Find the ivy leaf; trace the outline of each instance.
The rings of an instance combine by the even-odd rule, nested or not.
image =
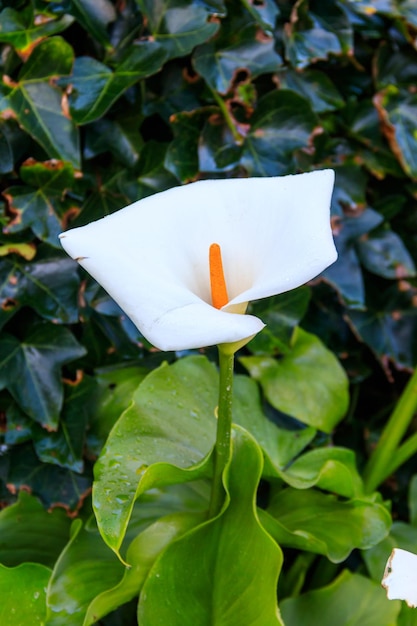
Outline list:
[[[291,91],[285,90],[279,90],[268,94],[261,98],[251,120],[251,129],[244,141],[241,162],[251,176],[273,176],[287,174],[293,172],[295,167],[294,152],[299,149],[307,147],[312,138],[313,132],[317,129],[318,121],[307,100]]]
[[[110,23],[115,21],[117,16],[115,8],[109,0],[72,0],[70,6],[69,11],[85,29],[89,33],[102,44],[110,48],[109,39],[107,28]]]
[[[327,59],[330,54],[339,55],[353,50],[352,34],[350,25],[346,15],[340,6],[329,0],[315,5],[314,10],[309,10],[309,4],[307,0],[300,0],[293,7],[290,21],[284,27],[284,41],[287,58],[295,69],[302,69],[320,59]]]
[[[0,14],[0,41],[12,45],[23,59],[27,59],[36,45],[45,38],[58,33],[69,27],[74,19],[69,15],[64,15],[57,18],[45,13],[34,15],[32,7],[27,8],[19,11],[12,8],[6,7]]]
[[[395,154],[403,169],[412,179],[417,180],[417,102],[417,96],[413,93],[403,90],[399,90],[396,86],[392,85],[383,91],[378,93],[374,98],[374,103],[378,111],[382,125],[382,129],[391,147],[392,152]]]
[[[82,356],[86,353],[85,348],[78,343],[66,328],[47,323],[39,323],[32,328],[21,342],[12,335],[4,335],[0,341],[0,388],[7,387],[18,404],[30,417],[44,426],[52,430],[57,428],[59,416],[63,401],[63,388],[61,380],[61,369],[62,365]]]
[[[50,158],[55,158],[70,162],[78,170],[80,166],[79,141],[78,132],[73,122],[64,112],[62,106],[62,92],[51,83],[50,78],[70,73],[73,61],[73,51],[70,45],[58,36],[42,42],[38,45],[20,71],[17,83],[7,77],[3,77],[3,82],[0,86],[0,112],[4,115],[13,116],[21,127],[36,141],[40,144]]]
[[[21,306],[29,306],[35,310],[44,318],[53,322],[74,323],[78,322],[78,305],[77,301],[79,282],[76,264],[72,262],[67,258],[58,256],[51,256],[23,265],[15,261],[3,261],[0,271],[0,302],[4,310],[13,307],[17,310]]]
[[[218,517],[198,526],[168,546],[153,566],[145,583],[140,598],[138,610],[138,622],[144,626],[155,624],[169,624],[173,626],[181,626],[185,623],[218,626],[237,624],[241,626],[282,626],[276,602],[276,584],[282,562],[282,555],[280,549],[260,525],[254,503],[262,468],[262,454],[255,442],[245,430],[235,427],[233,441],[233,458],[225,476],[225,484],[228,494],[228,502]],[[178,610],[172,611],[173,605]]]
[[[171,117],[170,121],[174,132],[174,139],[169,145],[166,154],[164,164],[165,168],[175,176],[180,181],[184,183],[195,180],[199,172],[199,163],[198,146],[200,134],[207,117],[216,110],[208,107],[190,112],[179,113]]]
[[[162,45],[166,51],[169,59],[186,55],[192,51],[194,47],[210,39],[218,30],[219,24],[215,22],[209,22],[210,11],[200,3],[196,4],[193,0],[136,0],[141,11],[147,19],[147,25],[153,39]]]
[[[242,0],[244,5],[256,21],[265,31],[273,33],[277,17],[280,15],[280,10],[274,1],[275,0],[264,0],[263,2],[259,2],[256,0]]]
[[[60,81],[60,85],[71,85],[71,91],[68,97],[71,115],[77,124],[85,124],[100,119],[117,99],[131,86],[143,78],[157,72],[161,68],[167,57],[165,50],[159,43],[151,41],[137,42],[129,48],[128,54],[123,58],[114,71],[102,63],[91,57],[82,56],[75,59],[71,77]]]
[[[65,386],[65,395],[58,432],[47,433],[41,428],[36,428],[33,439],[35,450],[40,460],[66,468],[78,473],[82,473],[84,469],[84,463],[83,458],[87,427],[95,406],[95,396],[98,390],[94,379],[83,376],[81,379]]]
[[[377,275],[390,279],[412,277],[416,276],[416,269],[412,258],[400,237],[392,231],[387,229],[377,229],[372,231],[369,235],[361,237],[357,242],[356,247],[359,258],[364,266],[370,271]]]
[[[329,77],[322,71],[309,68],[300,73],[288,68],[278,72],[279,82],[281,87],[295,92],[309,101],[314,112],[320,113],[337,110],[344,106],[344,101],[339,91]]]
[[[268,401],[277,409],[300,420],[304,423],[329,433],[344,416],[347,410],[349,398],[348,393],[348,381],[344,371],[334,354],[325,347],[318,338],[297,327],[294,333],[290,352],[283,355],[279,359],[263,356],[242,357],[240,361],[249,371],[252,377],[260,383]]]
[[[233,79],[238,71],[243,71],[254,78],[262,74],[275,72],[282,64],[282,60],[279,54],[274,51],[274,39],[265,36],[257,38],[257,29],[252,25],[248,26],[235,37],[232,43],[226,47],[218,49],[214,43],[209,43],[197,48],[193,56],[193,64],[195,69],[205,80],[211,89],[225,95],[229,90]]]
[[[69,470],[52,465],[40,462],[31,445],[26,444],[13,447],[8,456],[10,462],[8,469],[4,474],[4,481],[12,493],[16,493],[19,489],[29,490],[41,499],[44,506],[48,508],[61,507],[70,511],[77,511],[91,491],[91,476],[76,474]]]

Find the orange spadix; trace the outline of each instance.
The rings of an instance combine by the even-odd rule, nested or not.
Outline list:
[[[214,243],[210,245],[209,252],[210,283],[211,288],[212,304],[215,308],[220,309],[227,304],[229,300],[227,290],[224,274],[220,244]]]

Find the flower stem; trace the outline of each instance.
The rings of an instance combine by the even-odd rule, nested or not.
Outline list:
[[[364,483],[366,491],[369,493],[373,492],[387,477],[387,469],[398,466],[395,462],[398,447],[407,430],[410,423],[417,409],[417,368],[416,368],[397,403],[394,410],[388,420],[375,449],[370,458],[364,470]],[[410,452],[407,445],[403,444],[400,448],[405,456]]]
[[[234,352],[225,351],[219,345],[219,393],[216,440],[214,450],[214,467],[211,498],[209,510],[210,517],[214,517],[220,512],[224,499],[223,474],[225,468],[230,459],[231,449],[232,409],[233,384]]]
[[[224,117],[226,123],[232,134],[234,141],[239,145],[241,145],[243,141],[243,137],[242,136],[237,129],[230,113],[223,99],[215,90],[211,90],[212,94]]]

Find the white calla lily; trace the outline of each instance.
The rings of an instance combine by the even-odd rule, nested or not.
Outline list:
[[[334,177],[332,169],[302,174],[280,177],[202,181],[170,189],[134,203],[115,213],[83,227],[72,229],[60,235],[62,247],[100,283],[131,319],[148,341],[162,350],[179,350],[248,340],[265,326],[256,316],[242,315],[248,302],[278,294],[295,288],[315,277],[337,258],[330,227],[329,209]],[[213,306],[210,284],[209,248],[213,243],[220,244],[228,301],[219,310]]]
[[[382,586],[386,589],[388,599],[393,600],[405,600],[409,607],[417,607],[417,555],[405,550],[395,548],[392,552],[388,560],[382,582]]]

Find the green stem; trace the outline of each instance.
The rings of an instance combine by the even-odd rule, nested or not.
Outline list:
[[[226,123],[230,130],[235,141],[239,145],[241,145],[243,141],[243,138],[236,128],[234,121],[223,99],[215,90],[211,90],[213,96],[217,104],[221,110],[224,117]]]
[[[373,452],[365,468],[363,477],[365,488],[368,493],[372,493],[381,483],[387,476],[387,470],[391,468],[397,454],[397,449],[408,428],[411,421],[417,409],[417,368],[407,384],[389,419]]]
[[[234,353],[230,354],[219,346],[219,396],[217,420],[217,429],[216,440],[214,450],[214,467],[211,497],[209,512],[210,517],[214,517],[220,512],[224,499],[223,474],[224,470],[230,459],[231,453],[232,406],[233,386]]]

